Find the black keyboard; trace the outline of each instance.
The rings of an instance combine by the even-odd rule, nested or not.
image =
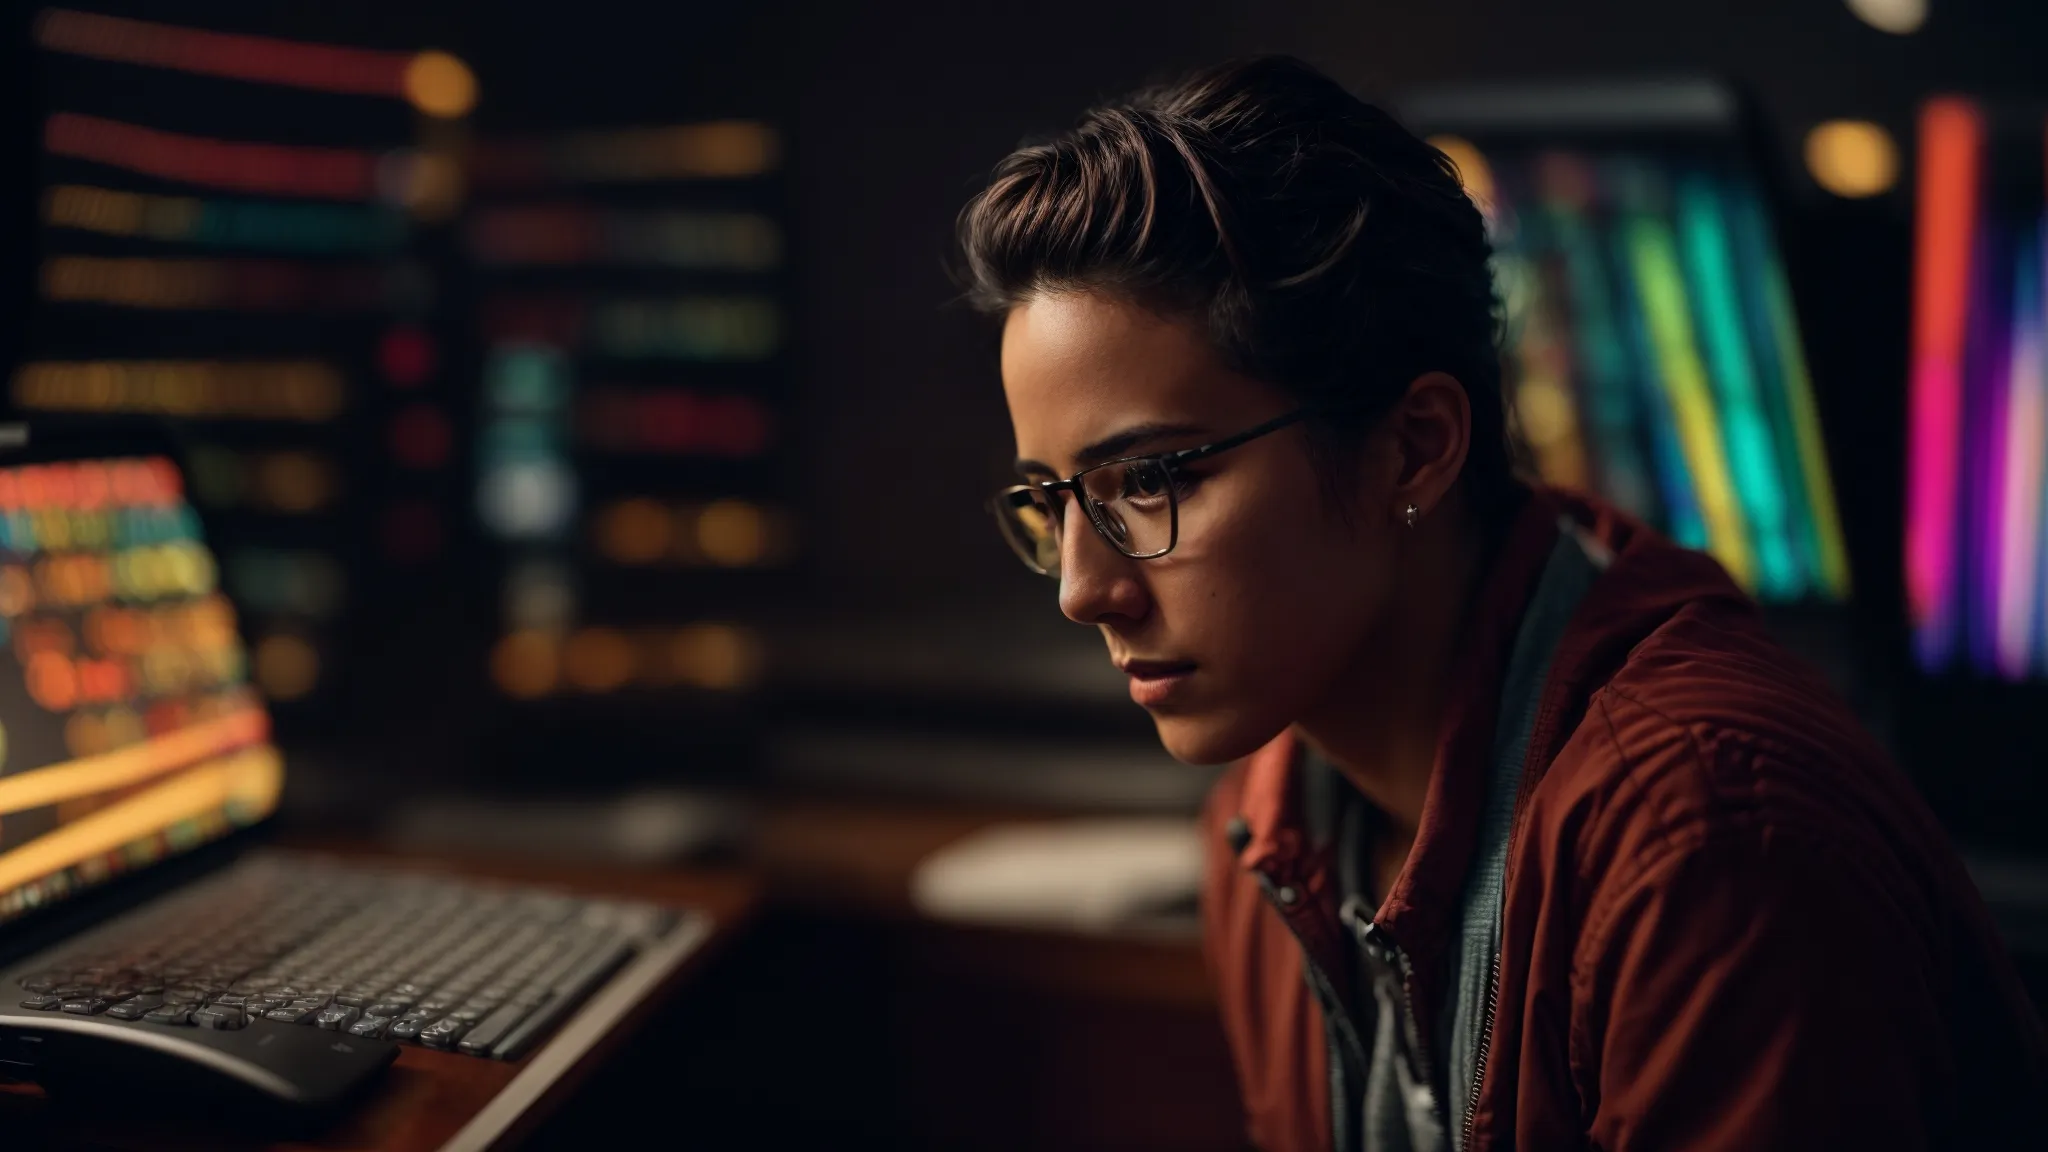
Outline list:
[[[582,898],[547,890],[377,869],[316,858],[263,854],[117,921],[36,962],[18,981],[21,1009],[134,1022],[166,1029],[242,1030],[259,1019],[500,1059],[518,1058],[627,961],[674,926],[674,915],[652,906]]]

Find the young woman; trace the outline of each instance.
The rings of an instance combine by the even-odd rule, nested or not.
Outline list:
[[[1721,568],[1588,499],[1522,486],[1509,465],[1483,222],[1444,156],[1298,61],[1261,58],[1212,70],[1089,112],[1071,132],[1012,153],[959,220],[970,298],[1003,321],[1001,371],[1025,482],[996,497],[1000,526],[1027,566],[1058,579],[1062,612],[1097,630],[1172,754],[1191,763],[1237,762],[1211,798],[1205,936],[1255,1142],[1267,1150],[1980,1148],[1996,1136],[2046,1133],[2043,1034],[1968,878],[1917,795],[1814,674],[1779,649]]]

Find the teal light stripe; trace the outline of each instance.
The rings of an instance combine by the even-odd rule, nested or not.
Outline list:
[[[1601,250],[1602,239],[1577,207],[1552,201],[1546,210],[1562,258],[1574,305],[1570,312],[1576,328],[1580,390],[1606,496],[1626,511],[1649,519],[1656,516],[1655,486],[1639,444],[1639,399],[1628,377],[1628,359]]]
[[[1779,469],[1773,437],[1759,400],[1757,376],[1745,333],[1729,237],[1711,179],[1695,172],[1680,179],[1676,192],[1676,221],[1683,266],[1691,283],[1697,333],[1703,344],[1733,487],[1743,508],[1757,562],[1757,592],[1771,601],[1796,599],[1806,592],[1807,575],[1798,564],[1791,537],[1785,485]]]
[[[1837,585],[1842,573],[1832,570],[1817,496],[1804,458],[1796,402],[1791,386],[1795,368],[1804,371],[1797,329],[1791,328],[1786,303],[1779,298],[1775,249],[1757,190],[1745,179],[1727,186],[1724,202],[1749,343],[1757,373],[1758,394],[1771,435],[1780,477],[1785,485],[1789,537],[1812,589],[1835,599],[1844,593]],[[1825,461],[1819,471],[1825,485]]]

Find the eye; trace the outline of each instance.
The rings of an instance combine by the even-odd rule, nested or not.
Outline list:
[[[1132,462],[1125,468],[1121,495],[1127,499],[1148,499],[1163,496],[1172,482],[1168,469],[1156,459]]]

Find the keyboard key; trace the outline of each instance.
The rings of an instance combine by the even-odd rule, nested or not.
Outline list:
[[[446,1049],[454,1046],[468,1029],[468,1025],[463,1022],[450,1019],[442,1019],[421,1030],[418,1040],[431,1047]]]
[[[163,1002],[159,996],[138,996],[115,1004],[108,1009],[106,1014],[111,1018],[125,1020],[137,1020],[161,1006]]]
[[[48,1011],[59,1009],[64,1002],[62,998],[52,994],[42,993],[32,995],[20,1001],[20,1007],[28,1009]]]
[[[312,1019],[321,1009],[321,1005],[306,1005],[295,1002],[272,1009],[264,1015],[266,1019],[285,1023],[302,1024]]]
[[[342,1005],[335,1005],[322,1010],[317,1015],[314,1022],[317,1027],[326,1030],[342,1030],[354,1022],[360,1014],[358,1008]]]
[[[63,1000],[61,1010],[67,1014],[80,1015],[98,1015],[106,1011],[111,1006],[112,1001],[98,997],[86,997]]]
[[[366,1007],[366,1014],[393,1017],[400,1017],[412,1013],[414,1001],[402,999],[382,999]]]
[[[393,1021],[387,1032],[388,1038],[395,1040],[417,1040],[423,1029],[435,1022],[432,1017],[414,1014],[409,1014]]]
[[[526,1016],[530,1009],[523,1005],[513,1004],[501,1007],[477,1024],[462,1040],[459,1045],[461,1051],[474,1055],[485,1056],[515,1026]]]
[[[220,1008],[209,1006],[200,1009],[192,1014],[192,1022],[199,1027],[225,1031],[238,1030],[246,1027],[250,1017],[238,1008]]]
[[[69,982],[68,973],[58,972],[46,972],[23,977],[19,982],[20,988],[28,992],[40,994],[48,994],[61,984]]]
[[[392,1022],[391,1018],[378,1016],[364,1016],[349,1026],[348,1031],[351,1035],[380,1038],[385,1036]]]

